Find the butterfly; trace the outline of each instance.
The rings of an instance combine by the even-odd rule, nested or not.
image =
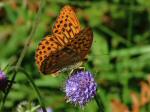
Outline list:
[[[71,6],[67,5],[62,8],[62,9],[59,16],[56,21],[53,27],[52,31],[52,35],[48,35],[40,42],[36,51],[35,57],[36,63],[41,73],[46,74],[54,74],[60,71],[70,69],[68,68],[78,67],[82,65],[82,61],[83,62],[91,47],[93,40],[93,33],[91,28],[89,27],[86,28],[82,30],[78,19],[73,8]]]

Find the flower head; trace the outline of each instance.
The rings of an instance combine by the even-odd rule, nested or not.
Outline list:
[[[8,84],[8,80],[5,74],[3,73],[5,72],[0,71],[0,90],[3,91],[7,88]]]
[[[65,90],[66,96],[68,99],[68,101],[72,102],[72,103],[80,105],[81,107],[88,103],[96,94],[96,89],[97,85],[91,73],[87,71],[78,71],[74,73],[73,73],[69,79],[67,81],[65,85]]]
[[[52,108],[49,107],[45,109],[47,110],[45,111],[49,112],[53,112]],[[38,112],[43,112],[42,109],[39,109]]]

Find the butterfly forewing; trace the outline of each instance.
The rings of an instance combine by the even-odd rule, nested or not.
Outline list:
[[[48,36],[47,36],[40,42],[38,47],[36,51],[35,58],[37,64],[39,69],[41,70],[41,66],[43,62],[49,55],[50,54],[52,54],[56,52],[63,47],[61,45],[59,42],[55,41],[55,36],[54,35],[50,35]]]
[[[66,47],[60,50],[55,53],[51,54],[49,57],[48,56],[46,60],[44,60],[42,66],[43,64],[42,69],[42,73],[47,74],[56,73],[54,72],[60,71],[65,68],[68,68],[69,66],[74,64],[80,60],[81,60],[79,55],[76,54],[73,50]]]
[[[60,38],[57,39],[61,41],[62,38],[65,37],[69,40],[71,38],[75,38],[73,37],[81,31],[81,27],[78,19],[76,16],[75,12],[73,8],[67,5],[67,6],[64,7],[60,13],[59,17],[57,19],[53,28],[53,31],[54,35],[55,35]]]

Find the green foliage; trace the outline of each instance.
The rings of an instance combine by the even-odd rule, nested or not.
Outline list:
[[[46,34],[51,34],[51,30],[55,22],[61,8],[67,4],[73,5],[77,10],[77,16],[78,16],[83,28],[89,26],[93,28],[94,38],[91,50],[88,56],[88,60],[85,65],[87,69],[92,71],[99,86],[100,87],[98,93],[100,95],[105,106],[106,112],[112,112],[112,107],[111,103],[112,99],[118,99],[130,107],[132,107],[131,94],[133,90],[140,95],[139,85],[141,80],[146,80],[150,72],[150,8],[149,10],[150,0],[129,0],[125,1],[121,0],[112,0],[111,2],[108,0],[79,1],[65,0],[47,0],[40,18],[39,25],[29,48],[21,65],[31,76],[38,87],[40,91],[46,106],[52,108],[56,112],[64,111],[67,112],[96,112],[98,108],[94,100],[93,100],[83,109],[76,107],[72,104],[65,102],[65,95],[63,91],[64,82],[67,78],[66,73],[61,73],[58,77],[42,76],[39,72],[35,63],[34,55],[39,42],[43,39]],[[28,1],[20,0],[22,1],[14,0],[9,0],[5,2],[0,2],[0,68],[4,69],[8,64],[8,68],[4,71],[7,72],[15,65],[28,37],[38,9],[40,5],[38,0],[33,0]],[[17,106],[21,101],[26,101],[38,103],[36,93],[30,85],[27,78],[20,72],[19,72],[8,97],[5,104],[5,111],[16,111]],[[10,80],[13,74],[8,73],[8,77]],[[142,108],[142,112],[147,112],[147,110]],[[3,93],[0,93],[0,97],[2,100]]]

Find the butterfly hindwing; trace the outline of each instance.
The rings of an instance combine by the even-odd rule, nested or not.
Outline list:
[[[75,52],[79,55],[81,59],[85,58],[85,57],[88,53],[91,47],[93,40],[93,33],[91,29],[91,28],[88,27],[88,28],[83,29],[80,33],[76,35],[74,39],[71,40],[70,44],[67,45],[69,48],[74,50],[74,52]]]
[[[42,69],[42,73],[47,74],[49,74],[54,73],[63,69],[69,67],[69,66],[74,64],[80,60],[82,60],[79,58],[81,57],[77,55],[72,49],[66,47],[60,50],[55,53],[54,53],[48,57],[46,58],[48,59],[44,60],[42,66],[43,64]]]

